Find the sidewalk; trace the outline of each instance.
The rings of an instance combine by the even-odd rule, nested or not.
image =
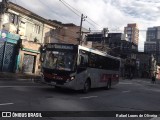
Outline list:
[[[138,78],[128,79],[120,78],[121,81],[126,80],[126,81],[130,81],[143,82],[151,83],[152,82],[151,79],[147,78]],[[156,83],[154,84],[159,84],[160,86],[160,80],[158,79],[156,79]]]
[[[37,80],[41,78],[41,76],[39,75],[31,74],[27,73],[29,74],[25,73],[14,73],[4,72],[0,72],[0,80],[34,80],[32,79]]]

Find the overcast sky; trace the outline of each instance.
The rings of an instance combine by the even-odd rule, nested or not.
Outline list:
[[[160,26],[160,0],[9,0],[11,1],[26,8],[47,19],[52,19],[60,21],[64,23],[73,23],[77,25],[80,25],[80,19],[81,13],[82,13],[87,16],[86,21],[83,22],[83,26],[87,29],[91,28],[91,30],[101,30],[104,28],[109,28],[110,33],[111,32],[119,32],[123,33],[124,27],[129,23],[137,23],[139,27],[140,31],[139,42],[139,48],[138,46],[139,51],[143,51],[144,47],[144,43],[146,36],[146,31],[148,27],[159,26]],[[67,7],[65,5],[70,6],[76,8],[71,10]]]

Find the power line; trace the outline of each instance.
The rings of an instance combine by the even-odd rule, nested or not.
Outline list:
[[[82,12],[76,9],[69,4],[63,0],[59,0],[62,2],[62,1],[66,4],[71,8],[80,13],[81,15],[82,13]],[[89,17],[87,15],[87,19],[88,17],[92,22],[98,26],[100,26],[98,24]],[[86,20],[86,21],[92,25],[93,25],[93,24]]]
[[[50,12],[51,10],[54,14],[55,10],[54,12],[51,7],[50,7],[46,4],[40,0],[38,0],[38,1],[50,9]],[[66,17],[60,16],[67,21],[69,23],[71,22],[65,18]],[[56,16],[60,18],[61,17],[56,14]],[[87,26],[89,27],[88,24]]]
[[[80,13],[81,14],[82,14],[81,11],[78,10],[73,7],[69,4],[63,0],[59,0],[62,2],[62,1],[66,4],[71,8]]]
[[[43,4],[41,5],[45,5],[48,9],[49,8],[52,13],[54,13],[56,12],[52,10],[52,8],[40,0],[37,0],[41,3]],[[65,18],[66,17],[60,16],[62,17],[58,16],[56,13],[55,15],[61,19],[61,17],[64,19],[68,22],[71,22],[69,21]]]
[[[48,29],[49,28],[50,29],[52,27],[45,26],[44,27],[42,22],[37,22],[32,20],[34,19],[22,16],[19,16],[19,17],[24,19],[28,21],[25,21],[26,23],[34,25],[36,24],[42,27],[42,25],[44,29],[47,28]],[[68,29],[67,31],[68,31],[70,35],[76,35],[72,33],[74,32]],[[41,2],[40,0],[39,1]],[[44,3],[42,3],[42,4],[43,4]]]
[[[66,4],[81,14],[82,14],[82,12],[76,9],[63,0]],[[99,26],[98,24],[89,17],[86,18],[88,18],[94,23]]]
[[[90,20],[98,26],[100,27],[100,25],[95,22],[90,18],[88,17]]]
[[[74,13],[78,16],[81,17],[81,15],[80,15],[73,10],[72,8],[67,5],[61,0],[59,0],[60,2],[68,8]]]
[[[66,7],[69,8],[71,11],[74,12],[77,16],[81,17],[78,13],[82,14],[83,13],[76,9],[69,4],[63,0],[58,0],[63,3]],[[87,19],[86,22],[87,22],[95,28],[96,28],[94,24],[95,24],[100,27],[99,25],[90,18],[88,17],[93,23],[90,22]],[[75,11],[77,11],[75,12]],[[95,23],[93,24],[93,23]],[[78,13],[77,13],[78,12]]]

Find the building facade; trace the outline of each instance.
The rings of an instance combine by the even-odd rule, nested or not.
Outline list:
[[[18,51],[17,47],[19,39],[20,36],[18,34],[14,34],[4,30],[1,30],[0,33],[0,71],[7,72],[12,72],[17,68],[17,64],[16,60],[17,62]]]
[[[158,58],[160,54],[160,26],[156,26],[158,27],[151,27],[147,29],[146,36],[146,41],[144,45],[144,52],[156,55]]]
[[[82,39],[83,40],[79,41],[80,35],[79,30],[80,32],[80,26],[76,26],[76,25],[72,23],[67,23],[69,24],[62,24],[63,27],[54,30],[54,29],[47,33],[46,33],[45,37],[46,35],[46,43],[62,43],[73,44],[77,45],[80,44],[87,47],[93,47],[90,45],[93,45],[89,42],[86,42],[86,38],[85,37],[89,31],[87,29],[83,28],[82,29]],[[79,43],[80,42],[82,43]]]
[[[147,29],[146,36],[146,42],[144,44],[144,52],[151,54],[153,54],[156,58],[157,64],[160,64],[160,26],[154,26],[156,27],[151,27]]]
[[[17,34],[19,35],[19,39],[16,44],[11,43],[10,48],[7,49],[12,49],[14,51],[10,51],[10,55],[11,55],[15,52],[12,52],[17,50],[17,54],[13,55],[12,59],[16,59],[17,60],[13,63],[9,63],[7,64],[12,64],[12,66],[16,66],[13,71],[19,72],[30,73],[34,73],[36,74],[40,72],[40,49],[41,45],[45,43],[45,33],[57,28],[61,27],[60,25],[50,21],[20,6],[11,2],[7,2],[6,0],[2,0],[2,2],[0,2],[0,28],[2,31],[7,31],[10,33]],[[2,47],[5,43],[1,42]],[[1,71],[5,71],[2,68]],[[0,55],[0,56],[4,56],[2,55]]]
[[[133,42],[134,44],[138,45],[139,39],[139,29],[137,24],[135,23],[131,24],[128,24],[127,27],[124,28],[124,34],[127,34],[129,42]]]

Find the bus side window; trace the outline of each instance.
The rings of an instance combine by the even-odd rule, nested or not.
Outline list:
[[[80,67],[87,67],[88,59],[86,55],[80,55]]]
[[[87,66],[88,68],[88,52],[83,50],[78,51],[80,52],[79,60],[80,62],[80,67],[86,68]]]
[[[90,67],[94,68],[96,63],[96,59],[95,54],[91,53],[89,55],[89,67]]]

